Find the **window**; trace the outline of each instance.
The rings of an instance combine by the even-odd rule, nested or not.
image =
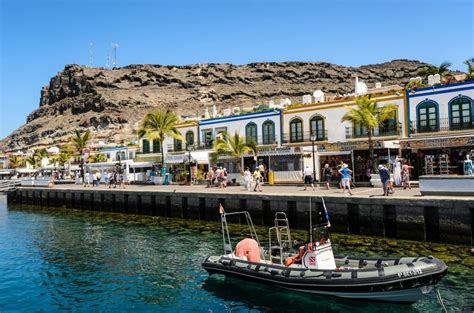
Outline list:
[[[275,125],[273,121],[265,121],[262,126],[262,142],[264,145],[267,144],[274,144],[275,142]]]
[[[186,131],[186,144],[189,145],[193,145],[194,143],[194,133],[192,131],[188,131],[187,133]]]
[[[174,151],[182,151],[182,140],[176,139],[175,137],[174,142]]]
[[[455,99],[450,101],[450,130],[456,130],[469,129],[474,127],[472,120],[472,113],[471,100],[466,97],[459,96],[459,97]]]
[[[143,153],[150,153],[150,144],[148,140],[147,139],[143,139],[142,144],[143,145],[142,150]]]
[[[417,124],[418,132],[433,132],[438,131],[438,114],[437,103],[433,101],[424,101],[418,106],[417,113]]]
[[[316,141],[324,140],[325,138],[324,119],[320,116],[314,116],[310,121],[310,128],[311,136],[316,136]]]
[[[210,129],[206,130],[203,130],[203,137],[202,137],[204,141],[204,145],[207,147],[208,147],[212,146],[213,142],[212,130]]]
[[[374,136],[388,136],[397,135],[398,133],[398,128],[397,119],[395,118],[389,118],[391,119],[387,119],[381,123],[379,127],[374,129]]]
[[[160,153],[161,151],[160,141],[158,140],[153,140],[153,153]]]
[[[246,138],[246,142],[249,142],[253,140],[256,144],[257,142],[257,126],[255,123],[251,122],[246,125],[245,130]]]
[[[302,120],[298,118],[294,119],[290,122],[290,142],[302,142],[303,140],[303,133]]]

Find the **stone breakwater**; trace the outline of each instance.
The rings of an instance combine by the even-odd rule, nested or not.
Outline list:
[[[8,193],[8,204],[18,204],[110,212],[214,221],[219,221],[219,204],[223,205],[228,212],[248,209],[255,225],[272,226],[275,213],[279,211],[285,211],[290,221],[290,227],[296,229],[309,229],[309,196],[298,195],[232,194],[220,194],[189,192],[113,190],[89,189],[67,189],[29,188],[22,187]],[[365,235],[411,240],[474,245],[474,201],[470,199],[378,198],[364,198],[355,196],[350,198],[332,197],[324,197],[328,211],[333,231],[339,233]],[[314,223],[323,221],[323,206],[320,197],[311,197]]]

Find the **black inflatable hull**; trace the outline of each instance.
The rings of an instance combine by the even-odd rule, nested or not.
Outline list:
[[[335,270],[314,270],[261,263],[254,263],[222,256],[209,256],[202,265],[211,274],[222,274],[233,277],[255,281],[301,292],[336,296],[344,298],[397,302],[413,303],[420,299],[424,293],[428,293],[447,272],[448,267],[441,261],[433,257],[411,258],[369,258],[347,257],[336,257],[336,264],[346,267]]]

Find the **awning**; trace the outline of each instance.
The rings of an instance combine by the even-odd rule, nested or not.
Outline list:
[[[323,156],[341,155],[347,155],[351,154],[351,151],[324,151],[320,152],[317,152],[318,155]]]
[[[209,152],[205,151],[192,151],[191,154],[191,158],[193,161],[197,161],[199,163],[209,163]]]
[[[20,168],[15,170],[18,172],[21,173],[36,173],[37,171],[36,169]]]

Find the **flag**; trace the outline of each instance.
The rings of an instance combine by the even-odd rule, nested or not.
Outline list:
[[[225,212],[224,208],[220,202],[219,205],[219,211],[222,216]]]

